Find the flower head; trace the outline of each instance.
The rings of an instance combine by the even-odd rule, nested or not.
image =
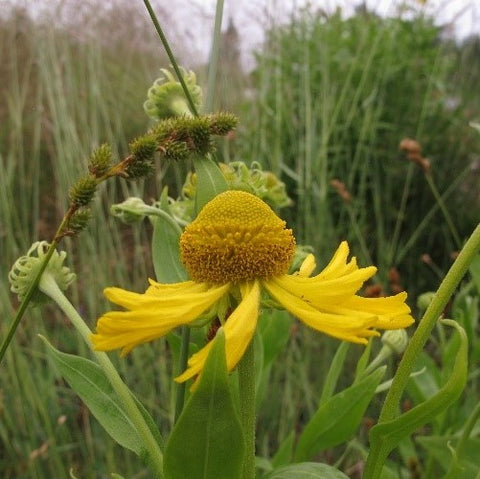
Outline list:
[[[313,329],[343,340],[366,344],[369,337],[379,336],[377,329],[402,329],[413,323],[409,307],[405,304],[406,292],[383,298],[364,298],[356,294],[366,280],[375,275],[376,267],[359,268],[354,257],[348,262],[349,249],[346,242],[342,242],[328,265],[319,274],[310,277],[316,265],[314,256],[309,253],[295,274],[287,274],[295,249],[295,239],[291,230],[262,200],[245,191],[228,191],[217,196],[206,205],[197,217],[185,230],[180,239],[181,258],[191,279],[183,283],[161,284],[151,280],[150,286],[143,295],[118,288],[106,288],[106,298],[128,310],[108,312],[98,320],[97,332],[91,337],[96,350],[122,349],[124,355],[137,345],[163,336],[177,326],[191,324],[201,318],[218,317],[225,327],[227,366],[231,371],[241,358],[254,334],[259,314],[262,290],[277,303]],[[180,382],[188,380],[201,372],[212,343],[190,357],[187,370],[175,380]],[[228,318],[225,311],[232,311]]]

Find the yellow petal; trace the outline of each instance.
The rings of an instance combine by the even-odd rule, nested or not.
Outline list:
[[[376,316],[372,314],[365,314],[361,312],[350,312],[350,314],[338,314],[320,310],[312,306],[301,298],[298,297],[281,287],[275,280],[262,282],[266,290],[281,304],[289,311],[309,326],[316,330],[337,338],[354,342],[363,343],[368,342],[364,338],[379,334],[371,329],[375,324],[377,320]]]
[[[357,268],[356,258],[354,256],[347,264],[347,260],[349,252],[349,247],[347,242],[343,241],[339,246],[334,254],[334,255],[329,263],[322,271],[318,276],[323,279],[338,278],[338,277],[356,270]]]
[[[302,263],[299,270],[296,274],[299,276],[304,277],[309,277],[312,273],[314,270],[316,266],[316,262],[315,258],[313,254],[308,254]]]
[[[223,328],[225,333],[226,347],[226,359],[228,372],[233,370],[243,355],[253,336],[256,328],[259,311],[260,297],[260,287],[258,281],[246,283],[240,286],[242,301],[227,319]],[[174,379],[178,382],[183,382],[199,374],[203,368],[209,352],[212,346],[212,342],[209,342],[206,346],[196,353],[191,356],[188,362],[188,369],[182,374]]]
[[[327,278],[322,277],[322,274],[312,277],[303,277],[296,275],[285,275],[269,280],[282,288],[301,298],[308,303],[316,307],[322,307],[331,303],[336,304],[345,298],[351,297],[361,288],[365,281],[375,274],[376,270],[374,267],[368,267],[355,270],[336,278],[331,277]]]
[[[102,316],[97,323],[97,332],[90,337],[95,349],[106,351],[122,347],[122,355],[126,354],[135,346],[163,336],[175,327],[192,322],[219,300],[230,289],[229,284],[210,288],[204,284],[200,289],[191,282],[186,282],[183,290],[179,284],[169,292],[169,288],[162,288],[163,295],[159,296],[151,294],[139,294],[115,288],[107,288],[106,293],[107,297],[114,302],[130,309],[130,311],[111,311]]]

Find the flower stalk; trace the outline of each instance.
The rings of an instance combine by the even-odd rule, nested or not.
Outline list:
[[[387,395],[379,417],[378,424],[392,420],[397,416],[401,398],[416,361],[449,300],[478,252],[480,248],[480,223],[465,244],[435,294],[408,345],[400,362]],[[373,445],[367,460],[364,475],[364,479],[375,479],[379,477],[384,463],[388,454],[388,445]]]

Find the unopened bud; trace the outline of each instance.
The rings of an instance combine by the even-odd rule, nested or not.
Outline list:
[[[38,275],[50,246],[45,240],[40,242],[35,242],[28,251],[26,255],[17,259],[9,273],[8,277],[11,285],[11,291],[17,295],[20,302],[24,299],[26,294]],[[39,304],[48,300],[48,296],[41,291],[42,285],[46,285],[53,280],[61,290],[66,290],[76,277],[74,273],[70,272],[68,267],[62,266],[66,256],[65,250],[59,253],[55,250],[49,260],[40,280],[39,288],[35,293],[32,299],[32,304]]]
[[[381,337],[381,342],[385,345],[390,348],[393,353],[399,355],[403,353],[407,346],[408,342],[408,337],[407,332],[403,329],[399,329],[397,330],[389,330],[385,331]]]

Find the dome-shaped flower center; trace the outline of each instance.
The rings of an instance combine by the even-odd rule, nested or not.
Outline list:
[[[290,229],[286,229],[286,223],[277,216],[268,205],[254,195],[241,191],[227,191],[217,196],[206,205],[197,217],[185,230],[180,239],[181,259],[189,274],[195,281],[217,284],[277,276],[287,273],[295,248],[295,239]]]

